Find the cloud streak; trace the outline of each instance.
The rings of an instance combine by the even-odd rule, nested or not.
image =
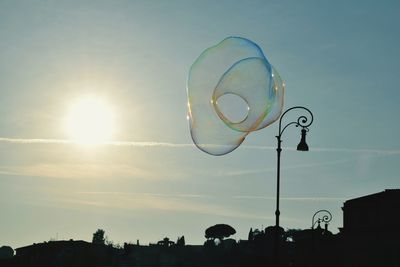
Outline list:
[[[174,172],[172,176],[165,172],[161,175],[162,170],[156,170],[152,168],[140,167],[134,166],[130,164],[120,164],[110,163],[105,165],[101,164],[87,163],[61,163],[57,164],[47,163],[40,163],[38,164],[34,164],[15,166],[0,166],[0,175],[17,176],[54,178],[63,179],[117,179],[130,178],[134,177],[136,179],[179,179],[180,174]]]
[[[316,147],[312,147],[309,152],[323,152],[344,153],[368,153],[372,154],[389,155],[400,155],[400,150],[392,150],[378,149],[350,148],[328,148]],[[276,147],[266,146],[249,146],[243,145],[242,147],[247,148],[245,149],[266,150],[276,150]],[[298,149],[294,147],[283,147],[284,150],[292,151],[296,151]]]
[[[137,193],[114,191],[79,191],[81,192],[74,192],[79,195],[96,196],[122,196],[134,198],[147,198],[147,197],[164,199],[168,198],[177,199],[215,199],[219,198],[232,199],[241,199],[256,200],[258,199],[275,201],[276,197],[263,196],[241,195],[227,195],[223,196],[219,195],[199,194],[194,194],[164,193]],[[281,197],[280,199],[284,201],[344,201],[350,198],[348,197]]]
[[[250,169],[233,170],[216,173],[212,173],[209,175],[218,176],[237,176],[250,175],[269,172],[274,172],[276,171],[276,167],[271,167],[273,168]],[[288,166],[281,167],[281,169],[288,170],[286,169],[291,169],[310,168],[328,166],[333,165],[337,165],[349,163],[357,160],[357,158],[353,159],[344,159],[331,161],[313,163],[299,164]]]
[[[178,148],[191,147],[195,146],[192,144],[183,144],[164,142],[158,142],[148,141],[144,142],[126,141],[109,141],[105,142],[102,142],[98,145],[107,145],[122,146],[145,147],[173,147]],[[0,137],[0,143],[21,144],[80,144],[80,142],[74,140],[64,139],[54,139],[32,138],[14,138]]]
[[[200,214],[204,214],[221,217],[247,219],[273,220],[273,216],[267,216],[259,212],[253,212],[243,211],[236,208],[229,208],[225,206],[214,203],[206,203],[198,200],[199,198],[212,197],[205,195],[175,194],[155,193],[138,193],[116,192],[99,192],[93,191],[91,192],[76,192],[76,197],[62,199],[59,201],[80,206],[92,206],[92,207],[133,211],[134,210],[160,210],[170,212],[188,212]]]
[[[192,148],[196,146],[191,143],[173,143],[169,142],[147,141],[138,142],[134,141],[109,141],[100,143],[98,145],[126,146],[137,147],[154,147],[177,148]],[[323,152],[346,153],[367,153],[385,155],[400,155],[400,150],[371,149],[355,148],[329,148],[313,147],[309,152]],[[18,138],[0,137],[0,143],[19,144],[80,144],[78,141],[66,139],[57,139],[35,138]],[[269,146],[240,145],[244,149],[265,150],[275,150],[277,147]],[[283,149],[290,151],[294,151],[297,149],[294,147],[284,147]],[[218,146],[216,145],[209,145],[212,146]]]
[[[334,201],[332,202],[343,201],[344,201],[350,198],[348,197],[299,197],[281,197],[280,200],[285,201],[293,201],[298,202],[296,201],[321,202],[329,202]],[[275,201],[276,199],[275,197],[257,196],[234,196],[234,198],[241,199],[257,200],[258,199]]]

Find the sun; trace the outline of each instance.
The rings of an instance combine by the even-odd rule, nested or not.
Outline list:
[[[98,144],[110,141],[115,131],[115,123],[114,112],[108,103],[102,99],[92,96],[88,96],[80,99],[71,105],[66,118],[66,130],[69,137],[76,142],[82,144]]]

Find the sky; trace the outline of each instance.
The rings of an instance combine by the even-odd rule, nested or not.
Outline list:
[[[314,113],[314,121],[307,135],[310,152],[295,152],[300,135],[299,128],[288,128],[283,135],[281,167],[281,225],[285,228],[310,228],[313,213],[321,209],[329,210],[334,215],[329,227],[335,234],[342,225],[342,207],[345,200],[393,188],[399,188],[400,128],[396,118],[400,112],[399,102],[400,22],[398,1],[125,1],[44,1],[0,0],[0,245],[9,245],[15,248],[52,239],[90,240],[98,228],[104,229],[109,239],[121,244],[127,242],[154,243],[167,236],[174,240],[183,234],[188,244],[203,244],[205,228],[218,223],[228,223],[236,229],[235,239],[246,239],[250,227],[260,229],[275,223],[276,151],[277,123],[250,134],[239,148],[224,156],[211,156],[193,146],[187,119],[187,98],[186,83],[189,68],[202,51],[229,36],[241,36],[256,42],[284,80],[286,85],[284,109],[299,105],[307,106]],[[88,96],[102,99],[113,110],[115,126],[111,144],[87,145],[71,142],[64,121],[72,104]]]

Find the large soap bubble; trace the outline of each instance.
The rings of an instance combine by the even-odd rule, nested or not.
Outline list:
[[[247,39],[239,37],[228,37],[218,44],[207,49],[200,55],[190,68],[187,84],[188,98],[189,120],[191,135],[195,145],[204,152],[214,155],[224,155],[236,149],[250,132],[261,129],[269,125],[279,118],[283,107],[284,85],[279,75],[269,62],[258,45]]]

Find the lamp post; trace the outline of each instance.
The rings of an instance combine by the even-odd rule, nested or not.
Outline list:
[[[282,141],[281,137],[287,127],[293,125],[297,127],[301,127],[301,138],[300,142],[297,147],[297,151],[308,151],[309,148],[306,142],[306,134],[309,130],[308,127],[312,124],[313,120],[313,115],[311,111],[307,108],[300,106],[296,106],[288,109],[281,115],[279,122],[279,131],[277,137],[276,135],[277,141],[277,179],[276,202],[276,207],[275,216],[276,220],[275,227],[275,262],[275,266],[279,266],[279,231],[280,225],[279,221],[280,213],[279,207],[280,201],[280,158],[282,149],[281,146]],[[305,111],[308,115],[302,115],[297,118],[297,121],[293,121],[288,123],[282,127],[282,120],[287,113],[296,109]]]

